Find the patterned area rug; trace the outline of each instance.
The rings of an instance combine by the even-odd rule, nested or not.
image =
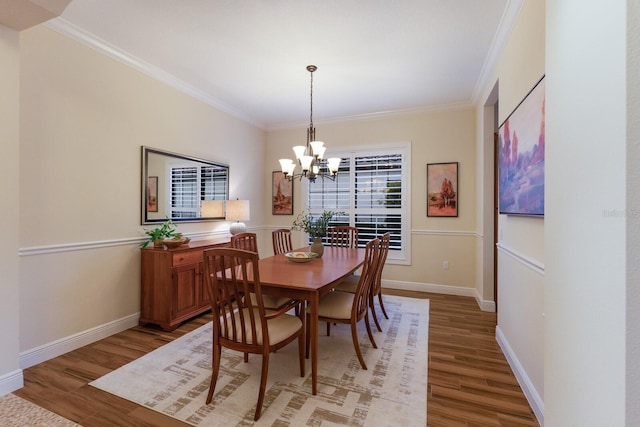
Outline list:
[[[19,397],[13,394],[8,394],[0,397],[0,425],[4,427],[74,427],[79,425],[48,410]]]
[[[356,357],[348,325],[332,325],[330,338],[325,335],[326,327],[320,324],[318,392],[316,396],[311,395],[310,361],[307,361],[306,378],[299,377],[296,342],[270,356],[267,390],[261,418],[257,423],[253,422],[260,378],[261,356],[250,355],[249,362],[244,364],[242,354],[223,349],[221,372],[212,403],[205,405],[211,373],[212,332],[210,323],[94,381],[91,385],[190,424],[204,426],[339,426],[426,426],[427,358],[429,300],[384,296],[389,320],[380,317],[383,331],[373,333],[379,349],[374,349],[369,342],[364,324],[360,321],[359,337],[368,370],[362,370]]]

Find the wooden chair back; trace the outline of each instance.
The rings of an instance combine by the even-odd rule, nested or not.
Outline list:
[[[328,293],[320,299],[318,319],[327,322],[327,335],[330,335],[330,325],[333,323],[350,324],[351,326],[353,344],[361,367],[366,370],[367,366],[362,354],[358,339],[357,323],[364,319],[369,339],[373,347],[377,348],[368,319],[369,301],[371,286],[375,277],[380,251],[380,240],[376,238],[368,242],[365,247],[365,255],[361,273],[354,293],[336,291]],[[310,332],[307,322],[307,337]]]
[[[380,239],[380,253],[378,259],[374,280],[372,284],[371,291],[371,297],[372,297],[381,293],[381,278],[388,254],[390,243],[390,233],[386,232]]]
[[[231,237],[231,247],[235,249],[247,250],[253,252],[258,253],[257,234],[248,232],[242,232],[244,233],[239,233]]]
[[[374,281],[376,276],[378,263],[380,254],[380,239],[376,238],[366,243],[365,250],[365,257],[361,272],[359,281],[356,287],[352,309],[352,319],[357,322],[363,318],[367,313],[370,295]]]
[[[258,343],[252,338],[268,336],[264,319],[265,311],[261,298],[248,298],[252,292],[261,295],[258,266],[258,254],[252,251],[228,248],[218,248],[205,251],[204,258],[204,267],[205,277],[209,278],[207,285],[212,303],[213,318],[219,320],[218,324],[214,326],[214,342],[220,342],[223,346],[245,352],[255,353],[256,347],[262,348],[262,342]]]
[[[336,226],[329,229],[329,242],[330,246],[338,247],[357,248],[358,246],[358,229],[354,227],[348,226]]]
[[[292,316],[286,313],[293,308],[300,312],[300,302],[294,300],[277,310],[266,311],[264,305],[259,272],[259,258],[257,252],[231,248],[215,248],[204,251],[204,272],[208,291],[211,299],[213,319],[213,350],[212,373],[206,404],[211,403],[220,370],[221,348],[225,347],[245,354],[245,362],[247,353],[259,354],[263,357],[259,391],[254,420],[259,420],[264,400],[268,371],[269,354],[298,339],[300,374],[304,378],[304,323],[302,315]]]
[[[272,238],[274,255],[291,252],[293,250],[292,246],[291,231],[285,228],[281,228],[273,231],[272,234]]]

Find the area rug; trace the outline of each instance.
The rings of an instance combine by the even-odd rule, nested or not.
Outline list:
[[[374,335],[378,348],[374,349],[369,342],[363,321],[359,326],[359,340],[368,369],[363,371],[357,359],[348,325],[332,325],[331,336],[327,338],[324,325],[320,324],[318,374],[318,394],[311,395],[311,377],[309,360],[305,378],[300,377],[297,358],[297,346],[295,342],[270,356],[267,389],[261,418],[254,423],[253,418],[258,395],[261,364],[261,356],[250,355],[249,362],[244,363],[242,354],[224,349],[220,375],[212,403],[205,405],[211,375],[212,327],[210,323],[94,381],[90,385],[180,420],[195,426],[404,426],[426,426],[428,318],[429,300],[383,296],[389,319],[380,316],[383,333],[378,332],[373,324]]]
[[[76,427],[80,425],[71,421],[29,401],[12,394],[8,394],[0,397],[0,425],[4,427]]]

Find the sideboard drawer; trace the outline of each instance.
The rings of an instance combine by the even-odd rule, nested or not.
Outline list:
[[[203,258],[203,252],[199,250],[195,251],[185,251],[173,254],[173,266],[175,267],[187,264],[191,264],[195,263],[202,262]]]

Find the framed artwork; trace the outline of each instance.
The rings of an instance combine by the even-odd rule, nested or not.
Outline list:
[[[288,180],[281,171],[274,171],[272,174],[272,215],[293,215],[293,180]]]
[[[158,212],[158,176],[149,176],[147,186],[147,212]]]
[[[451,162],[449,163],[439,163],[427,164],[427,217],[458,217],[458,162]]]
[[[498,129],[498,179],[499,213],[513,215],[544,216],[544,190],[545,178],[544,174],[545,154],[545,85],[543,76]]]

